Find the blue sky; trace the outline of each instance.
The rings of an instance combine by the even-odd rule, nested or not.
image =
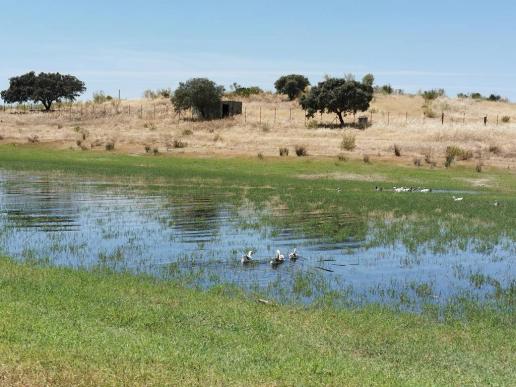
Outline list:
[[[500,94],[516,100],[516,1],[408,1],[403,0],[381,1],[324,1],[285,0],[237,1],[232,0],[175,2],[154,0],[140,1],[31,1],[19,2],[0,0],[0,15],[2,56],[0,60],[0,90],[8,86],[8,77],[30,71],[55,71],[74,74],[87,83],[87,96],[98,89],[115,95],[120,88],[123,98],[140,97],[146,88],[177,87],[179,81],[199,76],[208,77],[227,87],[233,82],[272,89],[274,80],[284,73],[305,73],[314,84],[327,74],[337,76],[353,73],[359,77],[371,71],[380,84],[391,83],[393,87],[413,91],[431,88],[445,88],[450,96],[462,91]]]

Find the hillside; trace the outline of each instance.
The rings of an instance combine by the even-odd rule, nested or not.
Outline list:
[[[453,145],[463,148],[484,164],[505,167],[516,167],[516,105],[511,103],[442,98],[435,100],[430,107],[434,118],[424,117],[423,97],[404,95],[376,95],[367,115],[373,124],[365,130],[351,128],[341,129],[335,127],[335,117],[331,115],[318,116],[313,120],[306,120],[297,102],[290,102],[277,95],[265,94],[243,99],[244,115],[217,121],[194,122],[189,115],[180,117],[174,111],[169,101],[164,99],[123,101],[119,104],[112,102],[99,105],[80,103],[49,114],[33,112],[17,112],[8,110],[0,113],[0,143],[25,143],[30,139],[61,148],[104,150],[106,142],[114,142],[116,150],[133,153],[144,153],[155,148],[161,153],[191,153],[207,155],[250,155],[277,156],[279,147],[288,147],[292,156],[296,145],[305,146],[310,156],[335,156],[342,153],[349,158],[361,158],[366,154],[372,159],[393,159],[409,164],[416,158],[434,160],[438,166],[442,164],[446,147]],[[343,151],[340,146],[344,132],[351,132],[357,138],[355,151]],[[401,158],[394,158],[394,143],[401,149]],[[503,115],[510,117],[510,122],[502,122]],[[445,113],[445,123],[441,124],[441,113]],[[347,117],[347,121],[351,124],[354,117]],[[488,116],[487,126],[482,121]]]

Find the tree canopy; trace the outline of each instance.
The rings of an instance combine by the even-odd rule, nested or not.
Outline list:
[[[31,101],[35,103],[41,103],[48,112],[54,102],[60,102],[63,98],[72,101],[86,91],[85,84],[74,76],[70,75],[63,75],[59,73],[41,73],[37,75],[34,71],[23,75],[10,78],[10,85],[8,89],[1,92],[0,95],[3,100],[8,103],[22,103]]]
[[[350,78],[346,79],[340,78],[328,78],[316,86],[312,87],[309,93],[303,96],[300,102],[302,107],[306,112],[307,117],[313,117],[317,112],[324,113],[322,112],[335,113],[339,119],[341,125],[344,125],[344,117],[349,113],[355,114],[359,111],[364,111],[368,110],[374,92],[372,84],[374,78],[368,75],[361,83]]]
[[[275,83],[275,87],[278,93],[288,95],[289,99],[293,100],[301,95],[303,92],[310,84],[309,80],[305,76],[296,74],[281,76]]]
[[[181,82],[175,91],[171,99],[176,111],[186,110],[192,108],[197,110],[203,119],[209,118],[209,111],[219,105],[224,92],[224,87],[216,85],[213,81],[205,78],[194,78],[185,82]]]

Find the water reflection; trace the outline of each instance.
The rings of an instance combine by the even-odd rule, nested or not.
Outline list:
[[[399,242],[371,247],[370,236],[383,233],[369,222],[348,212],[331,209],[296,214],[284,207],[260,208],[251,202],[236,200],[223,189],[202,190],[195,187],[170,185],[151,190],[127,181],[86,180],[66,175],[0,171],[0,247],[7,255],[22,259],[49,258],[54,264],[78,267],[91,267],[101,264],[117,269],[151,273],[161,276],[188,278],[192,284],[206,286],[219,282],[231,282],[251,290],[268,291],[272,296],[309,302],[322,294],[337,291],[350,302],[406,303],[416,307],[422,302],[441,304],[451,297],[467,292],[480,299],[497,285],[506,286],[515,278],[514,244],[502,242],[486,253],[451,248],[441,253],[428,251],[414,252]],[[295,247],[301,252],[301,258],[295,263],[288,262],[274,270],[267,263],[278,248],[285,254]],[[240,256],[247,249],[256,250],[258,263],[247,267],[239,265]],[[472,280],[478,273],[489,278],[484,287]],[[330,241],[325,236],[330,231],[338,236]]]

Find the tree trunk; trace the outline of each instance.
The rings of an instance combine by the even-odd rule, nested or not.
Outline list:
[[[52,105],[52,101],[41,101],[45,108],[45,109],[47,112],[51,110],[50,109]]]
[[[343,127],[345,124],[342,114],[343,113],[339,111],[336,113],[338,117],[340,122],[340,126]]]

